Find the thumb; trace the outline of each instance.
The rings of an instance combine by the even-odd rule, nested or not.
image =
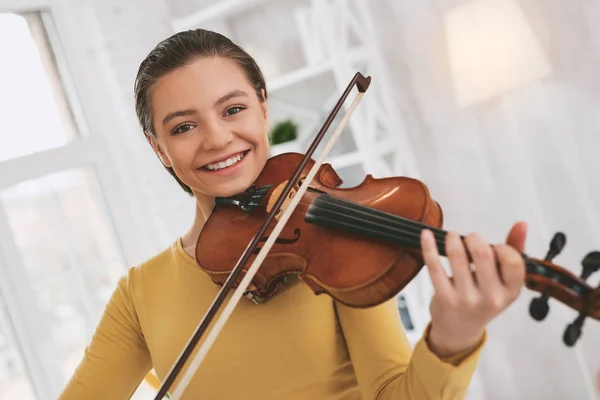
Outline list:
[[[512,227],[507,237],[506,244],[511,246],[515,248],[518,252],[524,252],[525,247],[525,243],[527,232],[527,224],[524,222],[518,222]]]

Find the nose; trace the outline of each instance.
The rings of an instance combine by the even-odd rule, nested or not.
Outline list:
[[[233,133],[228,129],[217,122],[210,123],[212,124],[207,124],[202,140],[202,148],[207,151],[214,150],[219,150],[224,148],[232,142],[233,138]]]

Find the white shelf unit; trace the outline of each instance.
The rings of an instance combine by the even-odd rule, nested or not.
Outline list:
[[[345,181],[344,186],[352,186],[361,182],[367,173],[375,177],[396,176],[410,176],[418,179],[419,175],[407,138],[398,103],[394,98],[385,64],[382,57],[370,8],[374,4],[366,0],[225,0],[173,21],[173,26],[176,31],[201,27],[218,31],[233,39],[254,56],[265,73],[269,98],[271,125],[290,117],[301,127],[295,150],[301,152],[306,150],[339,97],[357,71],[372,77],[371,85],[327,160]],[[412,344],[419,340],[429,319],[428,306],[431,290],[428,280],[422,272],[401,294],[410,312],[414,330],[406,330]],[[355,95],[355,91],[348,98],[328,133],[333,131]],[[318,156],[326,138],[314,154]],[[291,145],[287,144],[281,147],[288,151]],[[278,153],[277,145],[272,152]]]

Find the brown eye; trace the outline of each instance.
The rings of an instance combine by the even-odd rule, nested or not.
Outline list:
[[[175,128],[176,129],[171,133],[176,134],[184,133],[190,130],[194,127],[192,124],[182,124]]]
[[[241,106],[234,106],[229,108],[228,108],[225,113],[226,116],[229,116],[234,115],[240,112],[245,108]]]

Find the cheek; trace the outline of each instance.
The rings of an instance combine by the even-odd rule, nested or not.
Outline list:
[[[269,150],[269,146],[268,133],[262,129],[261,131],[257,132],[254,138],[255,140],[254,145],[259,154],[261,159],[264,159],[268,157]]]
[[[186,168],[193,161],[195,154],[194,147],[187,144],[183,141],[179,141],[175,143],[171,143],[167,150],[167,155],[173,165],[174,169],[179,169]]]
[[[260,147],[260,151],[264,151],[264,147],[268,147],[268,128],[263,118],[258,118],[251,124],[247,125],[245,130],[244,139],[252,144],[256,147]],[[247,128],[252,127],[251,130]]]

